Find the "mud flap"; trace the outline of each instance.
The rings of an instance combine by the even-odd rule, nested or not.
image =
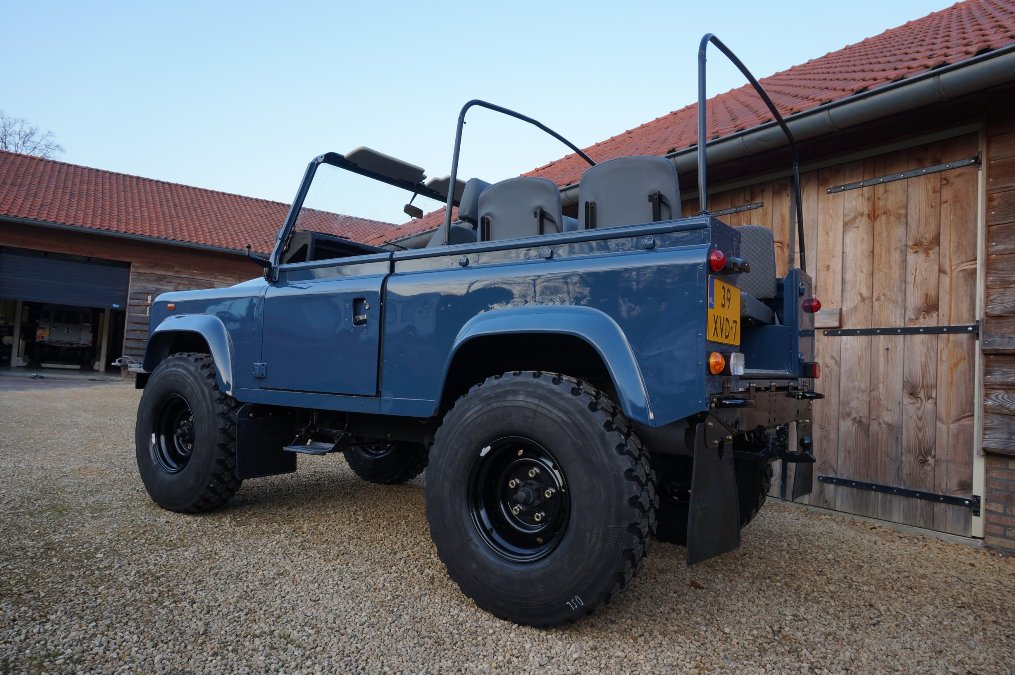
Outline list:
[[[796,500],[803,496],[810,494],[813,488],[813,463],[808,462],[795,464],[791,494],[791,500]]]
[[[739,508],[732,447],[723,448],[720,434],[711,443],[707,433],[709,421],[698,425],[695,432],[693,469],[688,516],[686,557],[688,565],[692,565],[733,550],[740,546]]]
[[[255,478],[279,474],[295,472],[297,461],[296,454],[285,452],[281,449],[292,442],[294,437],[294,421],[291,415],[252,404],[244,404],[237,412],[236,435],[236,474],[239,479]]]
[[[807,423],[797,422],[798,453],[793,468],[793,479],[790,494],[791,501],[811,493],[813,489],[813,468],[815,461],[813,450],[813,442],[811,434],[811,425]]]

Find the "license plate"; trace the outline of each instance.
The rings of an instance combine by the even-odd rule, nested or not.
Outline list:
[[[740,291],[737,287],[710,276],[708,282],[707,337],[709,341],[733,345],[740,345],[740,323],[741,319],[740,304]]]

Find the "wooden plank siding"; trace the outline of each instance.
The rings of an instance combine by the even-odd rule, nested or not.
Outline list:
[[[998,107],[996,116],[988,120],[987,128],[985,218],[986,231],[983,346],[984,352],[983,449],[987,453],[1015,455],[1015,342],[1015,120],[1010,113],[1010,107]],[[1008,546],[1015,546],[1015,541],[1009,541]]]
[[[976,320],[978,168],[968,167],[828,195],[828,187],[974,156],[980,147],[977,134],[968,135],[808,172],[802,176],[808,270],[824,308],[840,312],[841,328],[970,324]],[[815,350],[823,372],[817,387],[826,397],[815,404],[813,429],[817,462],[814,473],[951,495],[970,496],[973,472],[976,339],[967,335],[825,337],[819,329]],[[816,483],[810,504],[967,536],[972,532],[970,509]],[[763,208],[722,216],[730,225],[759,224],[774,230],[779,275],[788,268],[789,181],[782,179],[714,194],[709,200],[712,211],[763,201]],[[1014,265],[996,267],[995,283],[1015,282],[1015,245],[1003,244]],[[1015,410],[1015,398],[995,391],[990,410]],[[685,201],[685,213],[697,212],[697,200]],[[1006,139],[1007,147],[1015,154],[1015,140]]]

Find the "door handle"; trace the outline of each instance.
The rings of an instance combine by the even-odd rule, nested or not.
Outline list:
[[[355,298],[353,301],[353,326],[361,326],[366,324],[368,319],[367,312],[370,308],[369,304],[365,298]]]

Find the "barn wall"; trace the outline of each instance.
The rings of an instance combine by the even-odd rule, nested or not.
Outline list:
[[[199,250],[164,244],[152,243],[83,232],[68,231],[0,221],[0,245],[126,262],[132,264],[124,340],[124,355],[140,359],[143,355],[147,337],[149,300],[166,291],[225,286],[258,276],[258,268],[238,255]]]
[[[818,327],[858,328],[970,324],[976,321],[978,168],[972,166],[830,194],[829,187],[973,157],[981,151],[977,133],[963,135],[805,172],[802,177],[808,271],[828,317]],[[815,345],[823,374],[815,387],[827,397],[815,403],[814,437],[817,458],[816,474],[962,497],[974,494],[976,339],[971,335],[937,335],[829,337],[818,330]],[[814,505],[966,536],[972,534],[972,512],[967,508],[819,483],[808,501]],[[715,211],[758,203],[764,207],[722,216],[731,225],[760,224],[774,231],[779,275],[786,274],[789,246],[789,182],[782,179],[719,192],[711,197],[710,210]],[[697,203],[685,203],[685,211],[697,211]]]
[[[995,547],[1015,552],[1015,117],[1010,113],[1015,102],[1010,97],[1006,104],[997,106],[987,123],[986,180],[986,229],[984,349],[983,450],[987,453],[985,503],[985,541]]]

